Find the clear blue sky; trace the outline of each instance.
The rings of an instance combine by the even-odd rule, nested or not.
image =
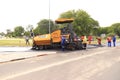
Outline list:
[[[48,19],[49,17],[49,0],[0,0],[0,32],[2,31],[6,31],[6,29],[12,29],[12,30],[17,26],[21,26],[25,27],[29,24],[33,25],[35,28],[37,24],[41,19]],[[119,0],[50,0],[50,18],[53,20],[57,19],[61,13],[62,13],[66,11],[75,9],[76,10],[80,9],[84,10],[93,18],[98,21],[99,21],[101,27],[102,26],[109,26],[114,23],[119,22],[120,22],[120,13],[119,9],[120,5],[119,4]]]

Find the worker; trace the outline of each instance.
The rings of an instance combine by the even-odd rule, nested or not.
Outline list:
[[[108,47],[111,47],[111,40],[112,40],[110,36],[108,38],[107,36]]]
[[[84,35],[83,34],[80,38],[83,42],[84,36]]]
[[[86,49],[87,45],[87,37],[83,35],[81,38],[82,39],[83,49]]]
[[[101,45],[101,38],[99,37],[95,38],[97,39],[98,45]]]
[[[114,48],[116,45],[116,39],[115,34],[112,38]]]
[[[28,36],[25,37],[26,45],[30,45],[29,38]]]
[[[88,35],[88,39],[90,45],[91,44],[92,38],[91,34],[89,37]]]
[[[61,41],[61,46],[63,52],[65,49],[65,37],[63,35]]]

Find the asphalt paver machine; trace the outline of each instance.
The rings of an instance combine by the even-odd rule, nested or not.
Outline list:
[[[72,27],[72,23],[74,20],[75,19],[71,19],[61,18],[54,21],[58,24],[66,24],[65,27],[64,27],[60,29],[58,29],[54,31],[49,34],[45,34],[36,36],[33,38],[33,44],[32,49],[36,49],[34,50],[38,49],[42,49],[40,50],[44,49],[55,48],[53,49],[57,48],[61,48],[61,41],[62,41],[61,37],[64,37],[65,39],[65,49],[73,50],[78,49],[82,49],[82,45],[83,47],[81,39],[79,38],[73,30]]]

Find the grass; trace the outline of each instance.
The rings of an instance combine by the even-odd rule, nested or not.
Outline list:
[[[0,39],[0,46],[32,46],[32,40],[28,40],[30,41],[30,45],[26,45],[25,39],[21,38],[8,38],[6,39]]]

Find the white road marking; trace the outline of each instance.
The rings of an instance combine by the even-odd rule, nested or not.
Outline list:
[[[23,72],[16,74],[8,76],[2,79],[3,80],[7,80],[12,79],[16,77],[22,76],[30,73],[43,70],[49,68],[53,67],[67,63],[78,60],[89,57],[94,56],[100,54],[102,54],[110,50],[103,50],[105,51],[96,52],[88,55],[84,55],[76,58],[74,58],[67,60],[58,62],[48,65],[42,67],[34,68],[36,69],[31,69],[25,72]]]

